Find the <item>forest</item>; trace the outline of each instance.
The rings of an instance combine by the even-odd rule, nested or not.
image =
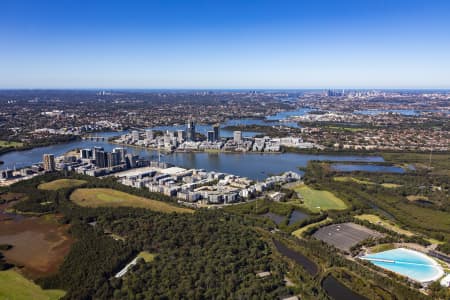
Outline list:
[[[84,187],[106,187],[149,198],[175,203],[173,198],[121,185],[113,178],[100,179],[69,173],[54,173],[33,178],[2,189],[2,191],[26,194],[26,199],[16,203],[15,208],[21,212],[60,215],[59,222],[70,225],[70,233],[76,240],[57,273],[37,280],[43,288],[62,289],[66,291],[65,299],[271,299],[300,294],[303,299],[329,299],[322,285],[323,279],[330,274],[354,291],[373,299],[427,299],[402,278],[398,277],[389,278],[381,275],[369,264],[348,260],[332,247],[313,238],[298,239],[289,234],[292,229],[325,219],[327,215],[313,215],[307,220],[292,226],[281,224],[278,231],[274,231],[275,225],[269,220],[261,218],[258,214],[271,211],[285,215],[292,213],[292,207],[263,200],[257,210],[251,203],[223,209],[199,209],[194,214],[160,213],[144,209],[123,207],[117,208],[100,207],[92,208],[77,206],[68,199],[74,188],[54,190],[43,190],[36,188],[39,184],[61,178],[69,178],[86,180]],[[317,265],[318,273],[312,275],[301,265],[280,253],[274,245],[274,238]],[[152,262],[146,262],[142,259],[121,279],[114,276],[141,251],[146,251],[156,256]],[[351,219],[352,210],[341,212],[329,212],[334,219],[344,221]],[[310,172],[306,179],[317,183],[324,179],[317,175],[313,179]],[[268,270],[271,275],[262,279],[255,274]],[[286,286],[286,278],[293,282],[293,286]],[[321,169],[307,169],[321,174]],[[365,208],[364,203],[359,203],[359,209]],[[436,288],[436,294],[442,292]]]

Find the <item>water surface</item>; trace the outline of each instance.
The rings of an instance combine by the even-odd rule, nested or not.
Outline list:
[[[306,219],[310,216],[309,215],[298,210],[294,210],[291,214],[289,221],[288,226],[295,224],[295,223]]]
[[[318,272],[318,266],[312,261],[308,258],[302,254],[289,248],[286,246],[281,242],[277,240],[273,240],[274,243],[278,251],[283,255],[293,260],[298,264],[302,266],[311,276],[315,276]]]
[[[306,167],[308,161],[313,160],[349,161],[358,162],[383,162],[383,158],[379,156],[353,156],[331,155],[288,153],[276,154],[254,153],[212,153],[200,152],[198,153],[174,153],[161,156],[161,161],[168,162],[181,167],[202,169],[233,174],[250,178],[256,180],[261,180],[270,175],[282,173],[288,171],[300,172],[297,167]],[[41,162],[43,154],[47,153],[51,153],[57,156],[76,148],[91,148],[95,146],[103,147],[107,152],[118,146],[107,141],[97,141],[81,140],[68,143],[36,148],[30,150],[10,152],[0,156],[0,160],[4,161],[4,165],[0,165],[0,169],[17,168],[32,165],[30,164]],[[158,160],[158,154],[156,151],[133,147],[125,146],[128,152],[136,154],[151,160]]]
[[[341,283],[331,275],[329,275],[322,281],[322,286],[330,297],[333,299],[338,300],[367,300],[367,298],[360,295],[354,292]]]
[[[370,172],[391,173],[404,173],[405,171],[403,168],[394,166],[375,165],[371,164],[348,164],[339,163],[335,164],[330,165],[334,170],[342,172],[352,172],[357,171]]]

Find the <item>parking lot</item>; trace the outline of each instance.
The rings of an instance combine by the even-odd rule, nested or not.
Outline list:
[[[313,236],[318,239],[323,241],[328,244],[330,244],[341,250],[348,251],[351,247],[364,240],[370,237],[374,237],[375,238],[384,236],[380,233],[375,231],[354,223],[342,223],[340,224],[333,224],[319,229]]]

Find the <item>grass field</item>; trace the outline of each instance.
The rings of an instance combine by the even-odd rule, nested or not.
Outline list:
[[[307,231],[309,228],[320,225],[333,221],[332,220],[331,218],[326,218],[326,219],[319,222],[313,223],[305,226],[299,229],[292,232],[292,235],[296,236],[298,238],[302,238],[303,232]]]
[[[167,203],[133,195],[112,189],[104,188],[81,188],[76,190],[71,194],[70,199],[80,206],[95,207],[120,207],[124,206],[145,208],[156,211],[168,213],[172,212],[185,213],[190,213],[194,212],[192,209],[177,207]]]
[[[382,183],[381,186],[383,186],[385,188],[398,188],[402,186],[402,185],[391,183]]]
[[[419,195],[408,195],[406,198],[410,201],[426,200],[430,200],[429,199],[427,196]]]
[[[395,249],[395,245],[390,243],[386,244],[382,244],[376,245],[372,247],[370,247],[370,252],[372,253],[376,253],[390,250]]]
[[[27,279],[20,274],[14,270],[9,270],[5,271],[0,271],[0,299],[23,300],[33,299],[34,300],[54,300],[59,299],[65,295],[65,292],[62,290],[44,290],[33,282]]]
[[[144,261],[148,263],[148,262],[152,262],[154,260],[155,256],[155,255],[146,251],[143,251],[139,253],[138,256],[139,257],[143,259],[144,259]]]
[[[21,142],[8,141],[0,140],[0,147],[22,147],[23,145],[23,143]]]
[[[358,179],[353,177],[347,176],[338,176],[333,178],[333,180],[340,182],[354,182],[360,184],[371,185],[375,185],[376,183],[371,181]],[[382,183],[381,186],[385,188],[397,188],[402,186],[397,184],[391,183]]]
[[[344,201],[337,197],[333,194],[331,192],[313,189],[305,185],[300,185],[293,188],[293,189],[303,201],[303,206],[313,212],[318,212],[322,210],[343,210],[347,208],[347,206]]]
[[[354,182],[359,184],[374,185],[375,183],[370,181],[358,179],[353,177],[347,176],[335,176],[337,177],[333,177],[333,180],[340,182]]]
[[[442,211],[424,207],[417,207],[416,205],[407,203],[397,203],[395,208],[401,210],[403,215],[400,217],[399,215],[399,220],[408,225],[408,222],[412,222],[415,226],[420,227],[425,230],[439,231],[446,234],[450,237],[450,213],[446,211]]]
[[[379,216],[370,214],[362,214],[364,215],[359,215],[354,217],[361,220],[364,220],[370,222],[370,223],[378,225],[395,232],[408,236],[413,236],[414,234],[413,232],[400,228],[399,226],[389,221],[380,218]]]
[[[67,188],[71,188],[80,186],[88,182],[84,180],[70,179],[59,179],[57,180],[56,180],[40,184],[37,188],[44,190],[57,190]]]

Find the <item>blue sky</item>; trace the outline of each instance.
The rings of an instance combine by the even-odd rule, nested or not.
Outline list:
[[[2,0],[0,4],[0,88],[450,88],[450,1],[428,0],[308,0],[272,0],[215,0],[203,1],[193,0],[129,1],[61,0],[47,1]]]

